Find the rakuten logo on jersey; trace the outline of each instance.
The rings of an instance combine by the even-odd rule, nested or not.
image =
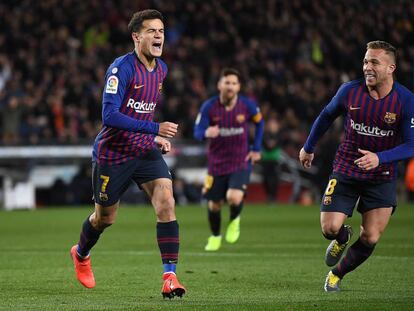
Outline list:
[[[225,137],[240,135],[244,133],[244,129],[241,127],[237,128],[220,128],[220,136]]]
[[[138,102],[134,101],[135,100],[131,98],[128,100],[127,107],[134,109],[137,113],[152,113],[155,109],[156,105],[157,104],[152,102],[150,103],[146,103],[143,101]]]
[[[363,123],[355,123],[351,118],[351,126],[358,134],[363,135],[377,137],[387,137],[395,135],[393,130],[384,130],[377,127],[372,127],[368,126]]]

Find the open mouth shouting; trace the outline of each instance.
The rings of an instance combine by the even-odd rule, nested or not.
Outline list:
[[[151,46],[151,50],[157,55],[161,55],[162,51],[162,42],[160,41],[156,41],[154,42],[153,42]]]

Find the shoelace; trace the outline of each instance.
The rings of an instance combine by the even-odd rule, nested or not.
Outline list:
[[[330,276],[328,279],[328,283],[330,287],[334,287],[336,286],[338,282],[338,278],[334,276]]]
[[[331,250],[330,254],[335,257],[345,248],[346,244],[340,244],[337,242],[335,242],[335,243],[332,250]]]

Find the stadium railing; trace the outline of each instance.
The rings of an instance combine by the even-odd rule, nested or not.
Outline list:
[[[0,147],[0,176],[2,183],[0,194],[0,200],[4,209],[8,210],[21,208],[32,209],[36,207],[36,190],[50,188],[59,178],[68,184],[78,172],[82,166],[89,165],[91,160],[92,146],[88,145],[70,146],[52,146],[26,146]],[[207,172],[206,153],[206,145],[192,144],[186,141],[178,141],[173,143],[173,149],[169,154],[165,155],[165,159],[170,168],[174,171],[174,175],[188,183],[203,184],[204,178]],[[280,164],[284,167],[280,174],[279,179],[284,182],[292,184],[292,190],[289,201],[296,202],[303,187],[309,189],[317,196],[318,191],[310,181],[301,176],[301,168],[297,160],[291,158],[282,151],[280,160]],[[250,182],[258,184],[262,182],[260,165],[256,165]]]

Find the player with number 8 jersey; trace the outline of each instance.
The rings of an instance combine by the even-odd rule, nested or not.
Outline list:
[[[316,120],[306,141],[299,155],[300,161],[305,168],[310,168],[314,155],[314,148],[319,138],[324,134],[335,119],[342,114],[344,118],[344,138],[337,151],[333,165],[333,171],[321,203],[321,227],[324,236],[331,241],[326,251],[325,261],[328,266],[336,266],[328,273],[324,287],[325,291],[338,291],[340,282],[344,276],[362,264],[372,253],[377,242],[385,229],[396,206],[396,183],[397,161],[409,158],[414,156],[414,94],[402,85],[393,80],[396,67],[396,49],[389,43],[382,41],[368,42],[363,64],[364,79],[352,81],[342,85],[329,104],[325,107]],[[352,236],[352,228],[344,223],[347,218],[352,216],[355,206],[362,215],[361,229],[358,240],[350,246],[342,261],[341,257]]]

